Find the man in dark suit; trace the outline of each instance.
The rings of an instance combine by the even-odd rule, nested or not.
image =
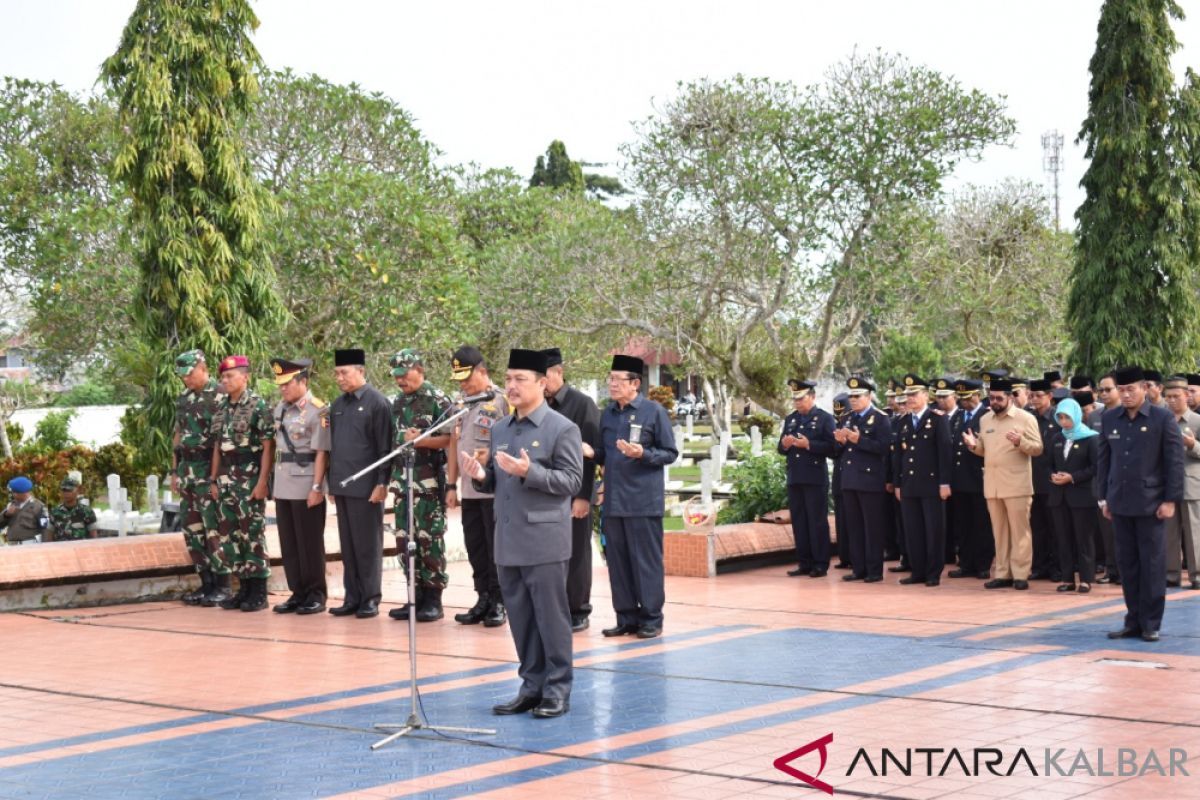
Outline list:
[[[833,532],[837,547],[838,563],[834,565],[838,570],[851,568],[850,536],[848,532],[845,516],[843,491],[841,484],[841,460],[834,457],[831,472],[831,493],[834,511],[834,525]],[[848,404],[849,394],[844,392],[833,397],[832,412],[835,419],[835,425],[839,427],[849,413]]]
[[[1034,494],[1030,512],[1030,524],[1033,548],[1033,571],[1030,575],[1030,580],[1043,579],[1059,582],[1060,576],[1054,532],[1054,524],[1048,500],[1049,494],[1053,487],[1050,477],[1053,470],[1053,454],[1050,445],[1060,429],[1055,421],[1051,392],[1053,388],[1049,380],[1032,380],[1029,384],[1029,405],[1027,410],[1034,414],[1043,443],[1042,453],[1032,458],[1033,482]]]
[[[901,584],[939,585],[945,562],[944,523],[944,503],[951,495],[951,448],[946,418],[928,408],[929,386],[925,379],[910,373],[903,378],[910,417],[899,423],[898,447],[893,453],[893,471],[896,495],[901,502],[907,548],[912,574],[901,580]]]
[[[963,432],[968,430],[978,435],[980,421],[987,409],[982,406],[982,382],[974,379],[956,380],[955,387],[960,406],[950,421],[953,463],[951,475],[951,497],[947,507],[959,539],[959,568],[948,572],[949,578],[990,578],[991,563],[994,557],[994,542],[990,518],[983,492],[983,458],[973,453],[963,440]]]
[[[853,377],[848,380],[850,412],[841,419],[834,433],[840,476],[845,524],[844,529],[849,540],[852,574],[842,577],[847,581],[862,580],[867,583],[882,581],[885,531],[890,510],[890,497],[885,490],[887,471],[885,466],[891,451],[892,429],[889,417],[874,407],[870,399],[875,386],[865,378]]]
[[[580,430],[583,443],[584,460],[581,485],[572,502],[572,547],[567,579],[567,589],[572,631],[579,632],[588,628],[591,610],[590,595],[592,583],[592,502],[595,474],[594,453],[599,444],[599,426],[600,412],[595,402],[581,391],[565,383],[563,368],[563,357],[558,347],[541,351],[547,358],[547,376],[546,397],[550,407],[574,423]]]
[[[1145,641],[1157,641],[1165,604],[1165,520],[1173,516],[1184,496],[1184,473],[1182,436],[1169,410],[1150,404],[1142,369],[1128,366],[1113,373],[1121,405],[1103,414],[1097,469],[1098,494],[1105,517],[1112,520],[1117,559],[1127,611],[1123,627],[1107,635],[1113,639],[1141,636]]]
[[[373,617],[377,615],[381,592],[383,509],[391,467],[390,463],[384,463],[365,476],[344,486],[341,482],[390,452],[392,440],[391,403],[378,391],[365,383],[365,353],[359,349],[335,350],[335,379],[342,393],[331,405],[329,414],[330,442],[329,490],[335,502],[343,568],[344,600],[342,605],[328,610],[335,616]]]
[[[828,523],[828,498],[829,480],[827,458],[833,455],[835,422],[831,414],[815,406],[815,382],[795,380],[789,381],[795,410],[784,420],[782,433],[777,446],[778,452],[786,457],[788,505],[799,567],[788,572],[789,576],[807,575],[814,578],[824,577],[828,573],[831,546]]]
[[[494,494],[495,524],[495,557],[499,580],[519,661],[520,690],[514,700],[492,707],[499,716],[531,711],[536,718],[559,717],[568,711],[572,682],[572,645],[566,587],[568,562],[571,556],[571,499],[579,491],[583,468],[582,444],[578,427],[545,404],[547,357],[539,351],[513,349],[510,353],[505,382],[506,397],[514,411],[494,425],[486,467],[471,453],[459,451],[463,474],[471,477],[479,491]]]

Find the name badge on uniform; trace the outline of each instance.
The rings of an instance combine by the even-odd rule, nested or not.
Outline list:
[[[535,448],[539,447],[540,444],[538,440],[534,440],[531,446]]]
[[[502,443],[501,445],[497,446],[496,450],[501,450],[501,451],[509,449],[508,448],[508,443]]]

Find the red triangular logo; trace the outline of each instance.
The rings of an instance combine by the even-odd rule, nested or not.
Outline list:
[[[818,776],[823,772],[827,762],[827,747],[833,740],[833,733],[828,734],[776,759],[772,764],[775,768],[801,781],[830,795],[834,794],[832,786],[820,780]],[[815,776],[801,771],[791,766],[791,762],[814,750],[818,750],[820,755],[820,764]]]

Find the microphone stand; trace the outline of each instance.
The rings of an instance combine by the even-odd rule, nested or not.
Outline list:
[[[406,489],[407,515],[407,578],[410,678],[410,714],[404,723],[376,723],[372,726],[379,731],[394,731],[385,738],[371,745],[371,751],[377,750],[397,739],[419,730],[468,734],[495,735],[497,730],[489,729],[430,725],[423,717],[419,704],[417,680],[416,619],[416,577],[415,558],[417,549],[414,525],[414,498],[413,475],[417,443],[429,437],[467,414],[470,408],[464,407],[453,415],[437,422],[414,439],[403,443],[390,453],[340,483],[343,488],[353,481],[373,471],[379,466],[398,456],[403,458]]]

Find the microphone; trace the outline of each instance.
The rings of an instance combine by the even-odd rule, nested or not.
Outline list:
[[[464,397],[456,401],[455,405],[460,407],[478,402],[489,400],[494,397],[494,391],[490,389],[486,391],[475,395]]]

